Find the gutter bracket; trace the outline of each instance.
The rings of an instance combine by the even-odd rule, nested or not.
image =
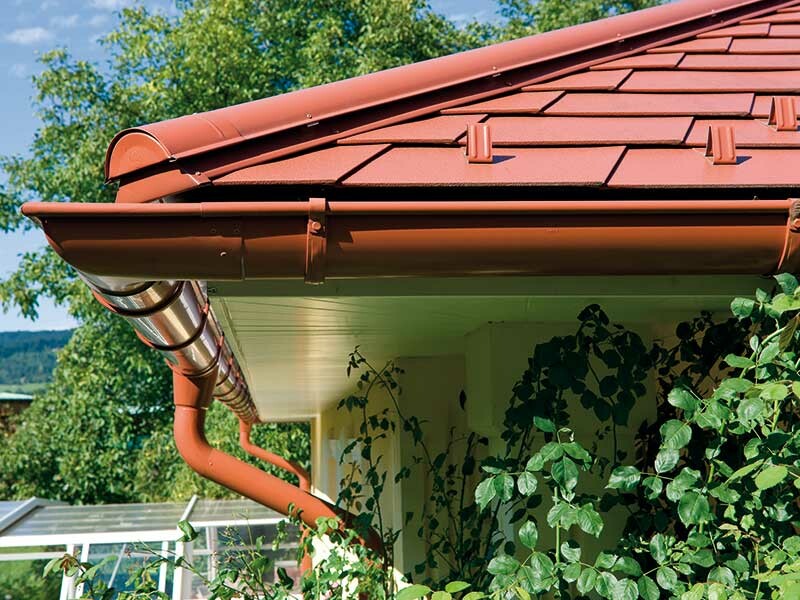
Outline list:
[[[309,198],[308,205],[308,220],[306,240],[305,283],[313,285],[322,285],[325,281],[325,271],[327,236],[326,218],[327,208],[327,200],[323,198]]]
[[[794,199],[789,209],[788,220],[786,230],[786,237],[782,254],[779,261],[775,273],[787,272],[793,274],[800,273],[800,199]]]

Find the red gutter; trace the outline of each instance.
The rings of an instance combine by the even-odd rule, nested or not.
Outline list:
[[[265,462],[295,475],[298,478],[299,488],[306,492],[311,492],[310,474],[299,465],[252,443],[250,439],[251,429],[252,425],[240,419],[239,426],[239,434],[240,445],[248,454]]]
[[[54,249],[68,262],[83,272],[142,280],[175,279],[229,280],[308,277],[310,270],[322,277],[364,277],[605,274],[765,274],[783,270],[800,271],[800,255],[797,250],[797,201],[788,200],[682,201],[659,200],[651,201],[389,202],[329,202],[322,215],[316,215],[308,202],[278,202],[120,205],[110,204],[28,203],[22,212],[40,223]],[[310,225],[322,218],[325,223],[312,232]],[[306,264],[310,255],[316,264]]]
[[[112,140],[106,158],[106,178],[121,179],[120,201],[144,202],[197,187],[224,173],[328,143],[343,137],[436,112],[447,107],[504,94],[530,84],[579,70],[595,63],[624,56],[795,4],[797,0],[687,0],[564,29],[252,102],[147,125],[123,131]]]

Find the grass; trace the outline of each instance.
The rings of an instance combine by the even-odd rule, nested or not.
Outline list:
[[[48,384],[46,383],[28,383],[26,384],[0,384],[0,393],[8,393],[29,394],[34,395],[44,390]]]

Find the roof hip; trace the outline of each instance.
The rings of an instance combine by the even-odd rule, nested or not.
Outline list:
[[[192,189],[230,171],[301,151],[359,133],[437,111],[460,102],[489,98],[553,76],[572,72],[598,61],[625,56],[658,44],[664,44],[785,6],[798,5],[798,0],[687,0],[533,36],[264,99],[120,131],[111,142],[106,157],[106,178],[122,180],[123,186],[149,179],[156,185],[134,185],[117,200],[143,202]]]

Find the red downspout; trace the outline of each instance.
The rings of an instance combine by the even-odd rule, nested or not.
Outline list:
[[[304,491],[310,493],[311,491],[311,485],[309,473],[299,465],[252,443],[250,437],[252,425],[244,420],[239,420],[240,446],[250,455],[276,467],[282,469],[295,475],[299,481],[299,488]],[[312,560],[310,554],[304,553],[301,563],[301,571],[305,572],[311,569],[312,565]]]
[[[205,412],[211,401],[217,374],[215,369],[200,377],[190,377],[173,371],[173,382],[175,409],[174,436],[178,451],[190,467],[200,475],[280,513],[288,515],[292,506],[303,522],[312,527],[316,527],[316,520],[321,517],[339,518],[335,510],[324,501],[297,487],[212,447],[207,442],[204,431]]]

